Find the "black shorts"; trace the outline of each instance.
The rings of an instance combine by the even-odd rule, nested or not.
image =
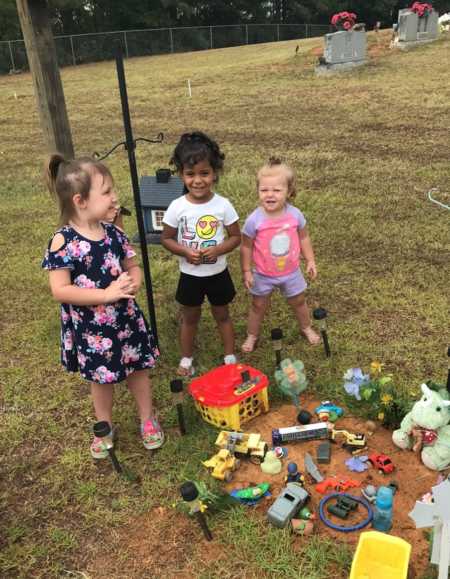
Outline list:
[[[233,299],[236,293],[234,285],[228,270],[227,268],[222,272],[215,275],[202,277],[190,275],[181,272],[175,298],[181,305],[188,306],[201,306],[206,295],[209,301],[212,306],[223,306],[229,304]]]

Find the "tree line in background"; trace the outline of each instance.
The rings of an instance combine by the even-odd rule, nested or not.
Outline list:
[[[370,29],[379,20],[384,28],[390,26],[397,20],[398,10],[412,4],[413,0],[304,0],[273,0],[267,1],[247,0],[90,0],[50,0],[49,7],[54,34],[58,35],[165,27],[263,23],[296,23],[329,24],[332,14],[345,10],[357,13],[359,23],[364,21]],[[22,38],[15,0],[0,0],[0,40],[12,40]],[[432,5],[441,13],[450,11],[450,0],[434,0]]]

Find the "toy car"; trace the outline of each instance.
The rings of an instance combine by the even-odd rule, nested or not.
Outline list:
[[[382,453],[373,453],[369,455],[368,459],[375,468],[378,468],[379,472],[386,474],[392,473],[395,468],[394,464],[393,464],[391,459],[386,455]]]
[[[320,421],[329,421],[333,422],[343,415],[344,412],[342,408],[337,406],[333,404],[329,401],[323,401],[319,406],[315,408],[315,413],[317,414]]]
[[[250,457],[251,462],[259,463],[263,460],[269,446],[262,440],[260,434],[252,433],[245,433],[233,431],[221,431],[218,436],[215,443],[220,448],[227,449],[233,454]]]
[[[211,475],[215,478],[229,482],[232,480],[232,471],[236,470],[240,465],[240,461],[233,456],[228,449],[221,449],[220,451],[208,460],[202,462],[203,465],[211,470]]]
[[[288,483],[285,488],[282,489],[279,495],[267,512],[268,521],[277,527],[284,528],[294,516],[304,505],[308,501],[309,495],[302,486],[296,483]]]

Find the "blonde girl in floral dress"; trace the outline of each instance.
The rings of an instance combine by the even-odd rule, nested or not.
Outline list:
[[[135,254],[124,232],[111,223],[117,213],[118,201],[111,174],[104,164],[88,158],[67,161],[58,153],[50,157],[46,168],[48,188],[58,199],[62,227],[56,232],[49,243],[42,266],[49,271],[50,288],[54,299],[61,303],[61,362],[69,372],[79,371],[82,377],[90,382],[94,410],[98,421],[107,421],[112,429],[113,385],[125,380],[135,399],[141,422],[142,442],[147,449],[155,449],[162,445],[164,436],[152,407],[151,386],[148,369],[154,366],[159,353],[145,319],[134,298],[141,284],[141,272],[135,258]],[[103,439],[94,437],[90,448],[93,458],[104,458],[108,455]]]

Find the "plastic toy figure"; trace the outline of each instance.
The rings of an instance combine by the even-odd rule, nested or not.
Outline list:
[[[387,455],[380,453],[373,453],[368,456],[368,460],[374,467],[378,469],[379,473],[388,474],[393,472],[395,468],[394,464],[393,464],[391,459]]]
[[[319,406],[315,408],[315,413],[317,414],[320,421],[324,421],[335,422],[338,418],[342,416],[344,412],[342,408],[337,406],[333,404],[329,401],[323,401]]]
[[[215,478],[229,482],[232,480],[232,471],[236,470],[240,465],[240,461],[233,456],[228,449],[221,449],[219,452],[208,460],[201,463],[211,471],[211,475]]]
[[[304,371],[304,364],[299,360],[292,361],[288,358],[280,362],[280,368],[275,371],[275,379],[281,391],[292,399],[293,402],[298,409],[300,408],[300,400],[299,396],[306,388],[308,383]]]
[[[298,467],[296,463],[292,462],[290,462],[287,467],[288,473],[286,477],[285,476],[285,481],[286,483],[293,482],[299,483],[303,486],[305,482],[304,476],[298,471]]]
[[[436,391],[429,388],[425,383],[421,387],[423,394],[422,398],[415,403],[411,411],[403,419],[398,429],[393,432],[393,442],[402,449],[411,449],[417,441],[418,432],[420,434],[420,445],[418,449],[421,454],[421,458],[424,465],[433,470],[442,470],[447,468],[450,464],[450,393],[443,389]],[[416,440],[413,439],[416,433]]]

